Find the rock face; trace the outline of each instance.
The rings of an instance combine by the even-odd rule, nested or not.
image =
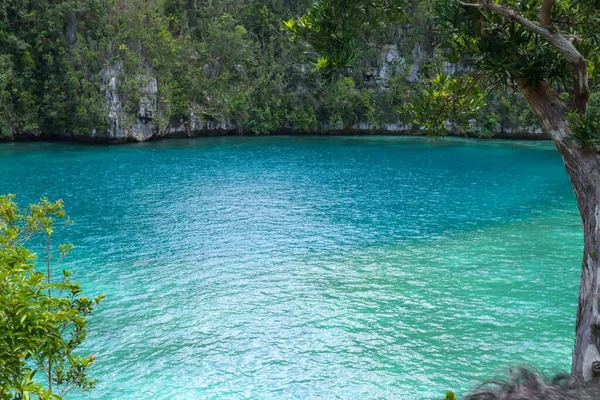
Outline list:
[[[129,115],[124,108],[124,100],[119,91],[120,77],[123,65],[117,64],[106,68],[102,74],[102,79],[103,83],[101,90],[105,93],[107,113],[106,119],[107,125],[107,129],[104,138],[109,141],[146,141],[151,139],[159,133],[157,127],[154,122],[155,116],[158,111],[158,84],[156,78],[151,76],[149,71],[142,79],[143,83],[140,92],[139,109],[136,115]],[[93,137],[100,138],[94,133]]]
[[[194,114],[188,123],[177,125],[166,125],[159,122],[164,120],[158,101],[158,80],[153,76],[150,68],[146,68],[146,74],[139,77],[140,85],[138,106],[135,113],[131,112],[131,106],[128,112],[125,105],[129,103],[121,91],[122,84],[123,68],[122,64],[115,64],[105,68],[102,72],[102,82],[101,89],[106,100],[106,122],[107,128],[105,132],[94,131],[89,135],[89,139],[97,141],[114,142],[140,142],[167,137],[186,137],[230,134],[239,132],[230,120],[219,123],[212,121],[205,121]]]
[[[44,138],[115,143],[128,142],[140,142],[168,137],[177,138],[185,137],[253,134],[229,121],[219,122],[208,120],[193,114],[188,122],[175,125],[169,124],[161,111],[158,93],[158,81],[148,66],[144,75],[135,78],[140,90],[134,99],[125,97],[122,80],[124,75],[122,63],[115,63],[104,68],[101,73],[101,90],[105,100],[105,115],[106,129],[94,129],[86,134],[73,134],[66,132],[50,134],[38,131],[20,132],[9,138],[15,140]],[[373,89],[387,90],[389,78],[404,70],[406,80],[411,83],[418,82],[420,70],[431,56],[419,45],[413,50],[409,61],[400,54],[396,45],[391,44],[381,49],[378,69],[367,73],[365,80]],[[362,122],[349,127],[329,126],[321,126],[315,131],[308,131],[287,124],[274,134],[375,135],[415,135],[420,133],[419,127],[397,121],[386,121],[378,126]],[[540,129],[535,127],[498,127],[494,137],[513,138],[546,138]],[[456,72],[459,67],[453,64],[447,64],[444,69],[449,73]],[[474,121],[474,128],[477,132],[481,127]]]
[[[247,133],[230,121],[217,122],[193,115],[189,122],[183,124],[161,127],[157,120],[163,120],[158,100],[158,83],[150,68],[146,68],[146,75],[140,77],[139,107],[135,114],[126,110],[127,99],[123,95],[121,89],[122,85],[123,67],[122,62],[106,67],[102,72],[102,89],[106,102],[106,132],[101,133],[94,131],[89,135],[91,140],[114,142],[141,142],[166,137],[218,136]],[[410,65],[399,53],[397,46],[393,44],[382,47],[378,71],[372,72],[374,88],[386,88],[389,77],[400,69],[408,69],[407,81],[413,83],[418,80],[418,73],[423,63],[428,59],[429,55],[419,46],[412,51],[412,61]],[[391,121],[380,126],[376,126],[366,123],[359,123],[350,127],[326,126],[313,133],[326,134],[385,134],[402,135],[418,133],[414,126],[395,121]],[[288,126],[275,133],[299,134],[308,132]]]

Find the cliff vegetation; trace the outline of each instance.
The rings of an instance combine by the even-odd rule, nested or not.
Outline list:
[[[280,22],[301,15],[312,4],[311,0],[82,0],[8,0],[0,3],[0,137],[5,139],[52,138],[104,141],[141,141],[160,137],[251,133],[415,133],[419,128],[405,110],[427,86],[423,83],[439,72],[452,72],[461,67],[443,62],[428,0],[414,0],[408,9],[409,21],[387,26],[357,40],[356,60],[341,79],[329,83],[314,69],[315,51],[291,38]],[[479,134],[513,136],[539,133],[535,119],[518,94],[493,93],[475,120],[472,131]]]

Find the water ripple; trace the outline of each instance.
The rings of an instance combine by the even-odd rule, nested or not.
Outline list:
[[[94,317],[84,351],[98,355],[94,375],[100,379],[98,389],[88,394],[73,393],[72,399],[307,398],[366,398],[439,399],[448,388],[462,392],[509,364],[530,363],[547,370],[568,369],[576,304],[581,234],[574,198],[559,157],[547,144],[449,141],[434,142],[410,138],[219,138],[122,146],[87,147],[62,144],[0,144],[1,192],[17,192],[23,204],[42,195],[66,200],[68,211],[77,224],[62,236],[77,246],[68,266],[90,294],[103,293],[108,297]]]

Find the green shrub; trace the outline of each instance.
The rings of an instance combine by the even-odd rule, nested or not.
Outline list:
[[[44,198],[26,209],[20,209],[14,200],[14,195],[0,196],[0,400],[27,399],[36,394],[40,399],[57,399],[75,388],[85,391],[93,388],[97,382],[88,376],[88,371],[96,357],[79,355],[75,351],[86,338],[88,318],[103,297],[99,296],[93,299],[81,295],[81,286],[70,279],[71,272],[66,270],[55,275],[52,252],[59,251],[58,263],[71,252],[72,245],[54,246],[52,240],[56,221],[68,222],[61,201],[51,202]],[[28,241],[37,236],[43,244],[43,254],[39,259],[41,269],[35,266],[36,255],[25,247]]]

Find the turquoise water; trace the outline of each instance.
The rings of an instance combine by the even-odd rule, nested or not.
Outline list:
[[[92,146],[61,144],[0,144],[0,193],[16,192],[22,205],[44,196],[64,199],[75,225],[59,235],[77,246],[68,264],[89,295],[104,294],[107,298],[93,319],[85,352],[98,355],[94,374],[100,381],[95,392],[71,395],[70,399],[311,398],[327,399],[440,398],[448,388],[463,393],[508,365],[528,364],[549,372],[569,368],[577,298],[582,234],[573,193],[558,154],[549,143],[446,140],[433,142],[414,138],[314,138],[252,137],[187,140],[118,146]]]

